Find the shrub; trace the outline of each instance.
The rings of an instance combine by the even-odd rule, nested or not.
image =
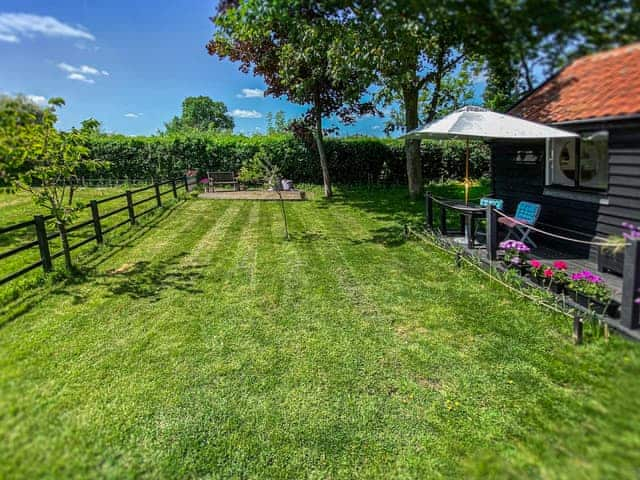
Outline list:
[[[146,178],[182,175],[187,168],[197,168],[203,176],[207,170],[238,171],[251,160],[258,151],[264,152],[271,164],[278,166],[283,176],[300,183],[322,183],[322,174],[315,149],[289,134],[278,134],[248,137],[239,135],[191,132],[186,134],[145,137],[130,137],[122,135],[98,135],[91,138],[90,149],[95,159],[109,161],[112,167],[108,175],[114,178]],[[371,182],[406,183],[405,159],[402,140],[358,137],[327,138],[326,146],[329,168],[334,182],[345,184],[367,183]],[[425,181],[447,178],[462,178],[464,174],[465,145],[461,141],[423,141],[421,149],[423,160],[423,172]],[[472,176],[479,177],[487,173],[490,158],[489,149],[483,143],[473,144],[471,156]]]

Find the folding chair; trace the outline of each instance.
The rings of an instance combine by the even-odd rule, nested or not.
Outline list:
[[[509,239],[513,235],[520,241],[524,243],[528,243],[536,249],[537,245],[530,237],[531,229],[537,223],[541,210],[541,205],[531,202],[521,201],[518,205],[514,217],[502,217],[498,218],[498,222],[503,225],[509,230],[505,240]]]

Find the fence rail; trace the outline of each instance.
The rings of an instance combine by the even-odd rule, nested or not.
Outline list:
[[[162,199],[165,195],[172,194],[174,198],[178,198],[178,191],[183,188],[187,193],[194,184],[185,177],[158,182],[153,182],[149,185],[97,200],[92,200],[80,210],[90,210],[92,218],[73,225],[66,229],[67,233],[77,232],[88,227],[93,226],[94,233],[88,237],[69,245],[69,252],[95,241],[98,245],[104,244],[104,235],[113,231],[127,224],[135,225],[138,218],[162,206]],[[46,216],[36,215],[33,219],[16,224],[0,228],[0,235],[31,228],[35,229],[36,239],[0,253],[0,260],[4,260],[31,249],[38,249],[40,259],[0,278],[0,285],[5,284],[39,267],[43,268],[44,272],[50,272],[53,267],[53,260],[64,255],[65,251],[61,250],[51,254],[50,241],[60,236],[58,231],[47,231],[46,221],[53,219],[51,215]],[[126,199],[126,205],[102,213],[99,208],[105,204],[120,199]],[[128,211],[127,218],[113,225],[103,228],[103,220]],[[133,195],[139,193],[153,190],[153,195],[134,202]],[[156,200],[154,205],[136,213],[135,207]],[[162,191],[160,188],[168,185],[169,189]]]

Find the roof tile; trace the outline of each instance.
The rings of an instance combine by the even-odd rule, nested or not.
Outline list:
[[[586,56],[574,61],[514,106],[508,113],[530,120],[546,123],[551,123],[603,117],[630,115],[640,113],[640,42],[607,51]]]

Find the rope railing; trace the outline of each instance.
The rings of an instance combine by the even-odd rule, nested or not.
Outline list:
[[[504,218],[508,219],[515,224],[521,226],[525,227],[537,233],[561,240],[585,245],[618,248],[624,247],[628,245],[628,243],[621,244],[610,242],[603,242],[582,240],[564,236],[545,231],[525,222],[522,222],[498,210],[495,210],[496,214]]]
[[[600,247],[606,247],[619,249],[627,246],[629,243],[621,243],[606,241],[591,241],[578,239],[561,235],[546,231],[527,223],[520,221],[515,218],[510,216],[499,210],[494,209],[495,213],[500,216],[508,219],[515,224],[529,229],[540,234],[556,239],[579,244]],[[430,196],[434,202],[444,207],[464,213],[466,209],[462,207],[448,204],[447,201],[455,201],[460,199],[448,199],[437,197],[430,193]],[[479,209],[485,207],[476,207]],[[469,207],[471,210],[473,207]]]
[[[487,271],[463,255],[459,255],[455,252],[440,245],[436,242],[432,241],[427,237],[407,226],[407,231],[422,241],[450,255],[456,255],[456,260],[459,260],[470,266],[480,273],[504,287],[533,302],[554,312],[573,319],[576,316],[566,311],[555,305],[550,304],[537,297],[529,294],[521,289],[515,287],[504,281],[492,273],[492,268]]]

